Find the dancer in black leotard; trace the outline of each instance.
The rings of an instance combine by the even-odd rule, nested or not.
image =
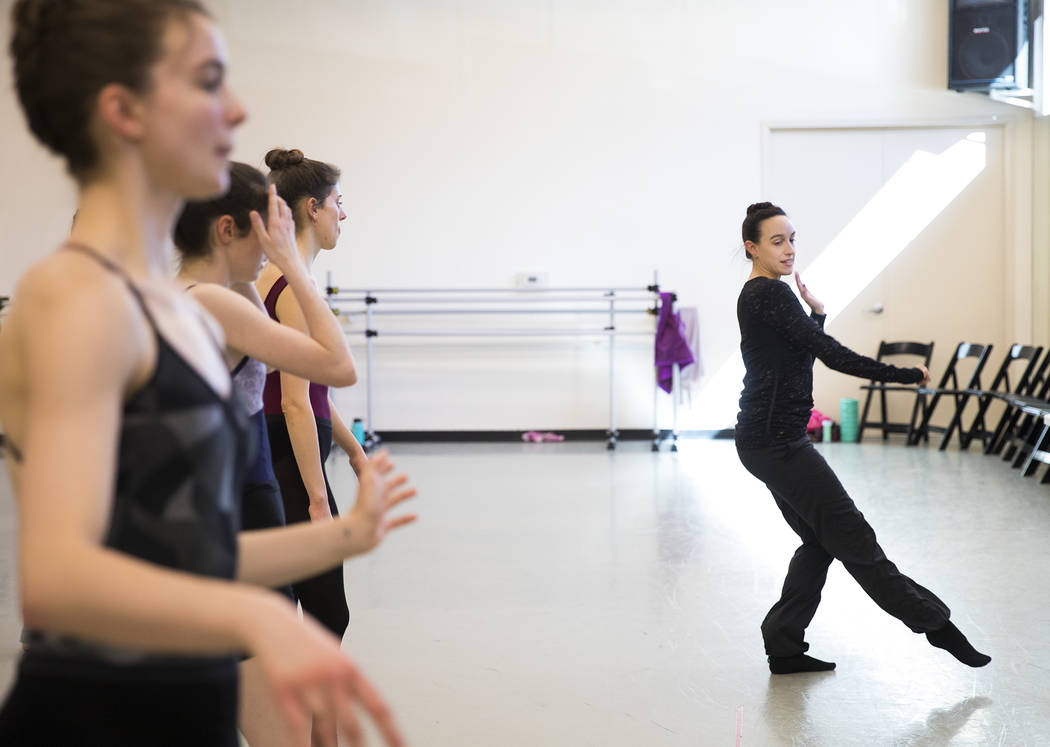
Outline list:
[[[16,0],[11,11],[15,87],[34,135],[65,159],[78,187],[78,217],[67,248],[40,261],[20,280],[0,338],[0,422],[17,458],[9,467],[17,502],[21,607],[32,641],[0,713],[0,745],[235,745],[236,655],[255,656],[289,724],[298,730],[314,715],[340,720],[351,737],[359,736],[354,703],[366,707],[390,743],[401,743],[387,708],[330,633],[308,619],[301,622],[287,600],[263,587],[287,583],[373,546],[382,534],[385,513],[399,488],[380,474],[390,466],[379,457],[362,470],[358,504],[372,507],[353,533],[337,525],[236,534],[240,481],[243,475],[242,421],[232,404],[230,377],[221,355],[220,330],[170,278],[169,236],[183,199],[212,197],[228,188],[228,152],[243,111],[224,83],[225,55],[217,30],[196,0]]]
[[[871,598],[887,612],[970,666],[984,666],[991,659],[975,650],[949,619],[949,608],[931,592],[899,572],[877,544],[875,534],[820,454],[813,448],[805,432],[812,405],[812,365],[816,357],[834,370],[867,379],[919,384],[930,378],[926,367],[897,368],[854,353],[823,332],[824,308],[795,274],[800,293],[813,312],[808,316],[781,277],[794,272],[795,231],[783,210],[767,202],[749,206],[741,231],[753,270],[739,297],[737,311],[741,333],[741,349],[746,370],[735,437],[741,463],[768,487],[785,519],[803,541],[790,563],[781,598],[761,623],[771,673],[777,674],[834,669],[835,664],[808,657],[804,633],[817,608],[830,563],[837,558]]]
[[[158,328],[141,292],[119,266],[89,247],[70,242],[65,248],[90,258],[123,281],[152,334],[156,355],[152,376],[124,402],[120,418],[116,476],[108,525],[102,546],[169,569],[226,579],[235,577],[238,492],[248,455],[246,420],[228,397],[218,394],[208,380],[172,346]],[[236,674],[233,656],[177,657],[150,653],[29,628],[26,636],[29,646],[20,666],[19,683],[0,716],[0,744],[17,744],[4,738],[18,734],[14,729],[31,725],[35,744],[65,744],[61,724],[90,724],[98,721],[110,698],[128,698],[119,716],[91,738],[107,744],[128,744],[159,727],[167,731],[174,743],[237,744],[230,740],[232,708],[236,701]],[[61,688],[62,720],[46,717],[57,706],[50,694],[43,700],[35,695],[54,686]],[[144,699],[176,694],[182,702],[142,706]],[[185,720],[174,717],[184,708],[209,716]],[[12,449],[16,460],[24,469],[24,458],[16,446]]]

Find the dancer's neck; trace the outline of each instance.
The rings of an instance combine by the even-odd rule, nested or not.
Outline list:
[[[218,251],[213,251],[208,257],[183,260],[179,270],[179,278],[187,283],[211,283],[221,285],[228,288],[231,284],[229,267]]]
[[[169,278],[173,275],[174,259],[171,236],[174,223],[183,204],[181,197],[174,193],[150,187],[142,175],[125,172],[99,177],[79,189],[77,216],[69,237],[71,241],[88,245],[122,267],[130,276],[142,279]]]

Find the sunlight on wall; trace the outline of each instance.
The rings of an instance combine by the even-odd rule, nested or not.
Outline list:
[[[986,133],[974,131],[939,154],[917,150],[810,265],[803,279],[809,286],[820,289],[819,296],[829,310],[828,323],[850,304],[986,167]],[[695,398],[690,419],[693,427],[702,429],[730,427],[735,421],[744,372],[743,364],[738,351],[714,373]]]

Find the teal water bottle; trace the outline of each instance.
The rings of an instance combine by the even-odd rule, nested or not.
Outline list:
[[[822,441],[829,444],[832,440],[833,432],[833,421],[829,419],[824,419],[822,422]]]
[[[365,442],[365,432],[362,420],[356,417],[353,421],[351,431],[356,440],[363,446]]]
[[[841,440],[844,442],[857,442],[859,424],[858,407],[858,400],[851,398],[844,398],[840,400],[840,422]]]

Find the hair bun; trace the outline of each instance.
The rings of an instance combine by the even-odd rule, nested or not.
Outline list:
[[[277,170],[291,167],[302,163],[305,159],[303,152],[298,149],[293,149],[289,150],[278,148],[274,148],[267,153],[265,157],[265,163],[271,170]]]
[[[762,202],[749,205],[747,209],[746,214],[750,216],[757,212],[775,208],[777,207],[770,202]]]
[[[38,51],[43,40],[63,18],[66,8],[66,3],[55,0],[19,0],[12,9],[11,18],[13,30],[10,47],[11,54],[17,59],[24,58]]]

